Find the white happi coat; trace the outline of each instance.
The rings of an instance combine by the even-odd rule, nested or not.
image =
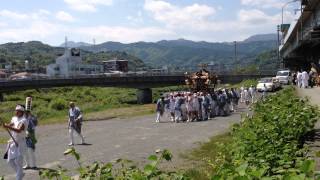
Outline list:
[[[18,145],[18,148],[12,139],[10,141],[9,139],[8,148],[8,161],[9,161],[25,154],[26,150],[26,130],[28,126],[28,124],[27,120],[24,116],[17,118],[19,117],[13,116],[10,122],[14,124],[13,128],[17,128],[21,125],[24,124],[25,130],[19,133],[15,132],[16,131],[11,131],[12,137],[14,138]]]

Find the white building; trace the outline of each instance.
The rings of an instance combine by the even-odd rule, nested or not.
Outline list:
[[[51,77],[55,76],[62,77],[71,77],[80,75],[93,74],[98,74],[103,72],[103,67],[102,65],[94,64],[85,64],[83,63],[80,49],[74,48],[70,48],[72,49],[67,49],[64,54],[56,59],[56,63],[48,65],[46,69],[47,69],[47,75],[51,76]]]

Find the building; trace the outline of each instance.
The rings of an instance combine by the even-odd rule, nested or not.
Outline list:
[[[301,6],[301,11],[290,25],[290,27],[281,29],[284,34],[283,39],[279,48],[279,52],[281,57],[283,61],[284,66],[293,69],[309,69],[312,63],[319,65],[320,61],[320,5],[320,0],[300,0]]]
[[[103,68],[104,72],[118,71],[123,72],[128,72],[128,60],[110,60],[106,61],[103,61]]]
[[[66,49],[65,53],[61,56],[57,58],[55,63],[53,64],[48,65],[46,69],[47,73],[50,77],[70,77],[82,75],[97,74],[99,74],[103,72],[103,66],[98,64],[87,64],[82,61],[82,58],[80,49],[74,48],[70,48],[72,49]]]

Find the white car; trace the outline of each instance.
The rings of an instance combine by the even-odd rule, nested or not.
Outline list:
[[[271,78],[267,77],[269,78],[263,78],[258,81],[257,87],[257,91],[261,92],[265,90],[266,88],[266,91],[274,91],[278,88],[273,79],[274,78],[269,77]]]
[[[290,70],[281,70],[277,72],[276,78],[278,79],[281,84],[290,84],[291,81],[292,83],[292,78]]]

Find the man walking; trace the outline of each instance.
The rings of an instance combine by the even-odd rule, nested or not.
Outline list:
[[[300,89],[302,86],[302,74],[299,70],[297,73],[297,84]]]
[[[303,88],[308,88],[309,84],[308,86],[309,77],[309,74],[305,71],[303,71],[302,74],[302,84]]]
[[[22,180],[23,176],[24,176],[23,169],[23,155],[25,154],[26,148],[26,129],[28,126],[27,120],[24,116],[24,107],[21,105],[17,105],[15,109],[15,115],[11,120],[10,124],[4,124],[3,127],[9,130],[10,134],[12,135],[10,140],[8,141],[7,152],[7,160],[9,165],[13,168],[16,173],[16,180]]]
[[[37,140],[35,134],[35,130],[38,123],[37,117],[36,117],[31,113],[30,109],[26,109],[25,113],[25,117],[27,121],[28,124],[26,134],[26,143],[27,147],[26,156],[25,158],[26,164],[23,168],[24,169],[32,169],[36,170],[37,168],[36,164],[35,149],[35,145],[37,142]]]
[[[79,108],[75,106],[75,104],[74,102],[70,102],[69,105],[70,107],[68,116],[69,116],[68,126],[69,130],[70,140],[69,146],[73,146],[74,144],[74,131],[78,134],[81,139],[81,143],[84,144],[85,144],[84,138],[82,134],[81,135],[82,118],[82,114]]]
[[[156,119],[156,123],[159,123],[160,122],[160,118],[163,116],[165,105],[164,98],[163,96],[157,101],[156,108],[156,114],[157,112]]]
[[[174,105],[175,113],[175,122],[177,123],[182,120],[182,111],[181,107],[183,103],[183,100],[180,93],[178,93],[175,98],[175,107]]]
[[[255,97],[256,93],[255,89],[253,85],[251,85],[249,89],[249,93],[251,97],[251,103],[254,103],[255,101]]]

